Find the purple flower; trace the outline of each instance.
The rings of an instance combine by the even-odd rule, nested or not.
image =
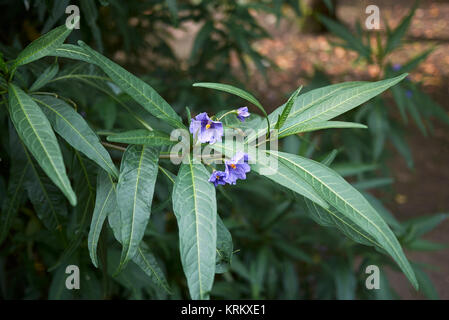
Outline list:
[[[227,183],[232,184],[236,184],[237,179],[246,179],[246,173],[250,171],[250,167],[248,163],[248,155],[242,152],[238,152],[232,159],[225,161],[226,170],[225,168],[226,175],[225,179]]]
[[[218,185],[225,185],[226,183],[225,178],[226,180],[226,173],[222,171],[214,171],[211,175],[209,181],[213,183],[216,188],[217,186]]]
[[[250,116],[250,114],[247,107],[242,107],[237,110],[237,118],[242,122],[244,122],[246,118]]]
[[[221,122],[217,121],[212,121],[208,116],[206,112],[204,112],[197,115],[195,119],[191,119],[190,128],[190,133],[192,133],[194,137],[198,137],[198,139],[201,143],[205,143],[209,142],[211,144],[221,140],[222,135],[223,137],[223,126]]]
[[[392,68],[394,71],[399,71],[401,68],[402,67],[401,64],[396,63],[396,64],[393,65]]]

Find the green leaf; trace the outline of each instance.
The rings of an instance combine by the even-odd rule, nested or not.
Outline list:
[[[353,223],[362,230],[367,233],[386,251],[391,255],[415,288],[418,288],[418,283],[411,267],[402,250],[401,246],[393,233],[385,222],[381,217],[363,196],[347,182],[332,170],[320,163],[296,155],[279,152],[267,151],[272,155],[276,157],[294,170],[309,184],[314,188],[316,192],[338,211],[343,214]]]
[[[307,199],[304,199],[308,209],[307,214],[317,223],[322,226],[327,227],[333,227],[338,229],[349,238],[356,242],[361,244],[366,245],[381,247],[373,237],[367,232],[366,232],[355,223],[352,222],[350,218],[347,217],[334,208],[333,207],[325,208],[319,206]]]
[[[224,224],[219,215],[217,215],[217,248],[215,272],[219,274],[226,272],[229,270],[232,258],[233,250],[233,246],[232,237],[230,233]]]
[[[170,140],[170,136],[163,132],[154,130],[150,131],[143,129],[138,129],[112,135],[107,137],[108,141],[121,143],[132,144],[144,145],[151,146],[166,146],[173,145],[179,142],[177,141]]]
[[[223,91],[237,96],[253,104],[262,111],[262,112],[267,120],[267,125],[269,129],[270,127],[270,122],[267,114],[261,103],[252,95],[249,93],[243,90],[230,85],[217,83],[201,82],[203,83],[196,83],[192,85],[195,87],[200,87],[213,89]]]
[[[44,171],[49,177],[60,189],[74,207],[76,204],[76,196],[70,184],[65,168],[61,152],[55,135],[48,120],[45,115],[35,102],[24,92],[13,84],[9,84],[9,103],[11,119],[20,137]]]
[[[96,168],[93,163],[86,159],[76,150],[74,150],[73,173],[75,190],[79,200],[78,205],[72,210],[71,223],[68,227],[70,239],[63,252],[55,264],[48,269],[49,272],[53,271],[62,264],[67,263],[70,258],[72,258],[86,236],[87,236],[90,218],[94,208],[95,197],[94,186],[96,174]]]
[[[426,297],[429,299],[434,300],[439,300],[439,296],[437,291],[429,276],[427,274],[418,264],[414,263],[412,265],[417,278],[420,285],[420,292]]]
[[[146,247],[141,245],[138,249],[136,254],[132,260],[135,263],[147,274],[154,283],[158,285],[158,287],[164,290],[171,295],[171,291],[168,284],[164,274],[161,269],[155,257]]]
[[[113,211],[117,206],[116,197],[115,186],[110,176],[104,171],[101,169],[97,176],[97,187],[95,205],[90,227],[88,238],[88,243],[89,253],[93,264],[98,268],[97,251],[97,245],[104,222],[109,212]]]
[[[51,96],[34,96],[33,99],[41,105],[43,110],[56,132],[73,147],[88,157],[109,173],[116,178],[118,177],[118,171],[113,162],[109,154],[101,143],[98,137],[82,117],[71,107],[66,102]]]
[[[287,166],[285,164],[278,161],[274,162],[270,162],[257,159],[257,163],[251,165],[251,169],[261,175],[265,176],[271,180],[325,207],[329,206],[316,192],[313,188],[306,183],[297,173],[293,171]],[[233,146],[233,142],[229,143],[217,143],[210,145],[210,147],[224,154],[229,158],[233,157],[237,150],[237,146]],[[250,158],[256,158],[256,155],[249,154]]]
[[[97,24],[98,14],[98,10],[96,5],[94,1],[88,0],[81,0],[80,2],[82,10],[88,25],[89,25],[91,33],[98,49],[101,52],[103,52],[103,43],[101,37],[101,31]]]
[[[0,220],[0,244],[4,241],[8,234],[12,221],[16,215],[20,206],[25,200],[25,183],[30,171],[29,164],[25,158],[23,152],[22,145],[13,128],[11,123],[9,121],[9,130],[10,138],[9,136],[10,154],[14,155],[14,159],[11,163],[9,173],[8,186],[6,196],[0,204],[1,205]]]
[[[405,78],[408,74],[403,74],[395,78],[374,82],[360,83],[342,90],[328,98],[319,102],[308,108],[297,116],[289,119],[279,133],[280,136],[292,127],[304,124],[308,124],[326,121],[336,117],[360,105],[394,85]]]
[[[186,276],[190,294],[192,299],[208,299],[210,291],[212,287],[214,279],[216,259],[216,242],[217,238],[216,221],[217,214],[215,188],[208,180],[210,175],[201,163],[196,164],[188,155],[188,164],[182,164],[175,182],[172,199],[173,201],[173,209],[178,223],[180,247],[182,265]]]
[[[281,138],[294,134],[314,131],[325,129],[336,128],[361,128],[363,129],[368,128],[367,126],[362,124],[350,122],[336,121],[324,121],[322,122],[316,122],[308,124],[297,124],[299,125],[289,127],[288,130],[282,132],[282,134],[278,137]]]
[[[127,148],[123,156],[120,170],[120,174],[117,186],[117,202],[120,210],[121,222],[122,255],[120,263],[119,270],[123,269],[127,262],[132,259],[137,252],[150,217],[151,207],[155,184],[157,176],[159,151],[157,149],[145,146],[132,145]]]
[[[419,1],[415,1],[414,5],[409,13],[401,22],[392,33],[389,32],[387,36],[387,41],[385,49],[385,53],[389,53],[399,45],[402,39],[405,35],[408,29],[419,3]]]
[[[79,41],[79,45],[85,50],[102,70],[124,91],[145,108],[145,109],[156,117],[165,121],[172,126],[178,128],[184,128],[181,118],[179,116],[171,107],[153,88],[143,81],[89,47],[81,41]]]
[[[145,243],[142,241],[135,255],[131,260],[140,267],[150,278],[158,287],[163,289],[168,293],[172,293],[168,285],[166,278],[158,264],[154,256],[151,252],[146,249]],[[113,231],[114,236],[118,242],[122,243],[121,236],[121,221],[120,212],[117,206],[112,206],[111,210],[108,214],[108,222],[111,227]],[[123,275],[123,272],[119,275],[119,276]]]
[[[286,106],[284,107],[282,112],[277,121],[275,128],[278,129],[282,128],[283,125],[287,119],[292,108],[294,104],[294,102],[302,88],[302,86],[301,86],[291,95],[286,103]]]
[[[366,46],[359,37],[354,36],[348,29],[348,28],[341,24],[337,22],[322,15],[318,15],[319,21],[325,25],[329,31],[330,31],[345,41],[345,44],[340,46],[342,46],[352,50],[357,51],[361,55],[370,59],[371,53],[370,47]]]
[[[59,66],[57,63],[53,63],[53,64],[46,68],[43,72],[36,80],[29,89],[29,91],[36,91],[45,86],[49,81],[53,79],[58,72],[59,70]]]
[[[18,56],[14,62],[12,69],[39,59],[48,55],[63,43],[68,36],[71,32],[71,29],[69,29],[64,25],[58,27],[43,35],[28,45]]]
[[[408,239],[416,239],[429,232],[438,226],[442,222],[449,217],[449,213],[438,213],[440,214],[429,215],[411,219],[402,223],[405,228],[409,228],[409,233]]]
[[[68,44],[63,44],[58,47],[52,50],[48,55],[51,56],[61,57],[83,61],[89,63],[95,64],[95,62],[93,58],[81,48],[79,46]]]
[[[297,117],[306,110],[317,104],[322,102],[337,94],[345,89],[361,85],[368,82],[346,82],[344,83],[336,84],[327,86],[322,88],[312,90],[298,96],[296,100],[294,101],[293,106],[289,114],[289,118],[294,125]],[[269,119],[271,124],[276,124],[279,117],[285,108],[286,104],[279,107],[275,110],[269,115]],[[258,127],[258,132],[248,136],[247,141],[249,142],[251,141],[262,133],[265,133],[267,129],[267,125],[263,123]]]

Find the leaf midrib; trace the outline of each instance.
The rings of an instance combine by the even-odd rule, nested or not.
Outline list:
[[[63,184],[68,191],[71,188],[67,188],[67,186],[62,178],[59,173],[59,170],[57,170],[52,158],[48,153],[44,145],[36,131],[33,124],[32,123],[19,98],[14,87],[12,85],[11,88],[19,106],[20,106],[21,110],[25,116],[37,139],[43,150],[47,156],[52,166],[52,167],[56,174],[59,180],[59,182]]]
[[[359,92],[358,94],[350,96],[348,99],[346,99],[330,108],[326,109],[319,113],[315,115],[300,122],[298,122],[291,126],[284,129],[285,130],[280,130],[279,135],[280,135],[286,130],[298,125],[302,124],[306,122],[309,122],[325,113],[332,111],[339,107],[346,102],[356,98],[363,94],[369,93],[369,92],[381,89],[381,88],[388,87],[391,83],[392,82],[387,82],[386,84],[381,86],[375,87],[371,89]],[[343,91],[349,90],[354,88],[345,88]],[[367,83],[369,84],[364,84],[366,85],[370,85],[373,83]],[[327,99],[325,99],[325,101],[330,101]]]
[[[395,253],[398,258],[405,264],[403,265],[407,265],[403,260],[402,256],[398,253],[396,249],[393,245],[390,240],[376,224],[364,215],[358,210],[357,210],[343,198],[337,193],[332,190],[334,189],[329,188],[322,180],[317,177],[300,165],[293,162],[287,158],[283,157],[278,154],[277,155],[277,156],[291,163],[295,166],[299,167],[306,172],[312,177],[318,181],[323,185],[348,206],[355,212],[359,214],[362,217],[369,223],[376,228],[385,239],[388,243],[390,247]],[[271,154],[271,153],[268,149],[267,151]]]
[[[192,188],[194,205],[195,219],[196,240],[197,244],[197,250],[198,272],[198,278],[199,284],[200,298],[203,298],[202,280],[201,273],[201,262],[200,258],[201,256],[200,252],[199,235],[198,228],[199,224],[198,220],[197,203],[197,198],[195,185],[195,181],[192,164],[191,159],[189,156],[189,164],[192,181]]]
[[[56,110],[52,108],[52,107],[41,100],[37,99],[38,98],[33,98],[33,100],[37,101],[54,112],[56,114],[62,119],[79,135],[91,148],[103,161],[111,171],[111,173],[114,173],[116,168],[115,167],[111,167],[106,160],[96,149],[80,132],[79,130],[72,125],[70,121],[69,121],[61,114]]]

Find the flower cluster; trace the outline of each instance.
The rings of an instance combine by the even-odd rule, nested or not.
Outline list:
[[[204,112],[199,114],[193,119],[191,121],[189,130],[192,135],[196,138],[202,143],[208,143],[212,144],[216,142],[220,142],[223,135],[223,124],[219,121],[214,121],[209,118],[206,112]]]
[[[238,179],[246,180],[246,173],[250,172],[250,167],[248,163],[249,158],[247,154],[242,152],[238,152],[234,157],[229,160],[225,160],[225,171],[214,171],[210,177],[209,182],[214,183],[215,187],[218,185],[225,185],[226,183],[231,184],[235,184]]]
[[[238,152],[234,157],[229,160],[225,161],[225,171],[214,171],[211,175],[209,181],[215,185],[215,188],[217,185],[236,184],[237,179],[246,179],[246,173],[250,171],[250,167],[248,163],[248,155],[242,152]],[[223,124],[219,121],[213,121],[205,112],[199,114],[193,119],[191,119],[189,130],[195,139],[202,143],[207,143],[212,144],[216,142],[221,142],[223,134]],[[235,113],[240,121],[244,122],[246,118],[250,116],[250,114],[247,107],[243,107],[228,113]]]

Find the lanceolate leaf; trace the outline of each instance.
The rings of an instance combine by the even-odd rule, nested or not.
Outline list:
[[[320,103],[342,91],[347,88],[354,87],[367,82],[344,82],[346,83],[336,84],[317,89],[312,90],[303,94],[299,95],[294,102],[288,118],[290,123],[290,121],[294,123],[298,117],[301,113],[315,105]],[[286,103],[276,109],[269,115],[269,119],[271,124],[276,124],[279,117],[282,113],[286,105]],[[248,135],[247,141],[251,141],[258,136],[259,136],[266,132],[267,129],[266,124],[262,123],[258,128],[258,132],[252,135]]]
[[[58,186],[68,199],[73,206],[76,205],[76,196],[71,186],[67,176],[61,152],[56,138],[49,122],[42,111],[34,101],[24,92],[13,84],[9,84],[9,103],[11,118],[14,125],[21,139],[36,159],[41,167],[53,182]]]
[[[51,56],[61,57],[66,58],[78,60],[90,63],[95,64],[95,62],[87,52],[78,46],[69,44],[62,44],[51,52],[48,54]]]
[[[323,226],[328,227],[336,227],[343,233],[350,238],[355,241],[362,244],[376,246],[380,247],[374,238],[354,223],[351,220],[334,208],[330,207],[328,208],[324,208],[317,205],[308,199],[304,199],[308,209],[307,214],[317,223]]]
[[[159,153],[157,149],[145,146],[133,145],[128,147],[123,156],[117,188],[117,201],[121,216],[121,223],[122,255],[119,270],[123,268],[129,260],[131,260],[137,252],[140,243],[143,237],[150,215],[153,195],[158,169],[158,159]]]
[[[292,127],[307,123],[312,123],[325,121],[331,119],[356,107],[374,97],[405,78],[408,74],[403,74],[397,77],[385,80],[375,82],[361,83],[355,86],[342,90],[323,101],[312,106],[294,118],[291,117],[280,131],[279,136]]]
[[[138,265],[151,279],[153,282],[168,293],[172,293],[169,287],[165,276],[157,262],[154,256],[146,247],[144,242],[141,242],[136,254],[131,260]],[[121,224],[120,213],[117,206],[115,206],[108,215],[108,222],[111,227],[113,231],[114,236],[121,244]]]
[[[278,119],[277,123],[276,124],[276,129],[278,129],[282,128],[283,125],[287,119],[291,110],[293,106],[294,102],[302,88],[302,86],[300,86],[290,97],[287,102],[285,107],[284,107],[282,112]]]
[[[156,117],[165,121],[174,127],[180,128],[184,128],[181,118],[177,114],[171,107],[153,88],[143,81],[113,62],[92,49],[82,42],[80,40],[79,44],[91,57],[96,63],[121,89],[127,93],[147,110]]]
[[[54,29],[40,37],[34,41],[29,45],[19,54],[14,63],[12,69],[14,69],[18,66],[26,64],[39,59],[50,54],[54,49],[58,47],[63,43],[70,33],[72,29],[69,29],[64,25]]]
[[[155,256],[142,244],[138,249],[136,254],[132,260],[135,263],[150,277],[152,281],[165,291],[170,294],[171,292],[165,276],[158,263]]]
[[[89,253],[93,264],[98,268],[97,251],[97,246],[104,221],[109,213],[117,207],[115,187],[111,177],[104,171],[100,170],[97,177],[97,187],[95,205],[88,237],[88,241]]]
[[[41,105],[44,112],[47,116],[53,127],[58,134],[67,141],[70,145],[84,154],[116,178],[118,177],[118,171],[113,163],[109,154],[100,142],[98,137],[80,115],[71,107],[63,101],[51,96],[34,96],[33,99]]]
[[[385,222],[364,197],[342,178],[329,168],[315,161],[291,154],[269,151],[269,153],[276,157],[294,170],[309,184],[313,187],[318,194],[322,196],[325,200],[357,226],[372,237],[379,245],[393,257],[415,288],[417,288],[418,284],[416,278],[410,265],[404,254],[400,245],[393,233]]]
[[[47,84],[50,80],[54,78],[54,76],[58,73],[59,69],[58,63],[54,63],[45,69],[43,72],[36,80],[32,85],[29,90],[32,91],[36,91],[38,90]]]
[[[336,121],[322,121],[324,122],[319,122],[308,124],[301,124],[291,127],[287,130],[282,132],[282,134],[279,138],[285,137],[290,135],[299,133],[315,131],[324,129],[335,128],[367,128],[366,125],[350,122]]]
[[[263,164],[259,162],[251,167],[254,171],[287,188],[321,205],[321,206],[328,207],[328,205],[311,186],[304,181],[299,175],[285,164],[280,162],[277,163],[277,167],[271,167]]]
[[[134,130],[112,135],[107,137],[107,141],[115,142],[131,144],[137,144],[151,146],[161,146],[172,145],[178,142],[170,140],[170,136],[165,133],[156,130],[150,131],[143,129],[137,129],[139,130]]]
[[[202,164],[194,164],[190,156],[188,158],[189,164],[182,164],[175,182],[173,193],[173,208],[178,223],[181,260],[186,277],[190,293],[192,299],[208,299],[213,283],[215,271],[216,257],[216,241],[217,237],[216,222],[217,213],[215,189],[213,185],[208,181],[209,177],[209,173]]]

